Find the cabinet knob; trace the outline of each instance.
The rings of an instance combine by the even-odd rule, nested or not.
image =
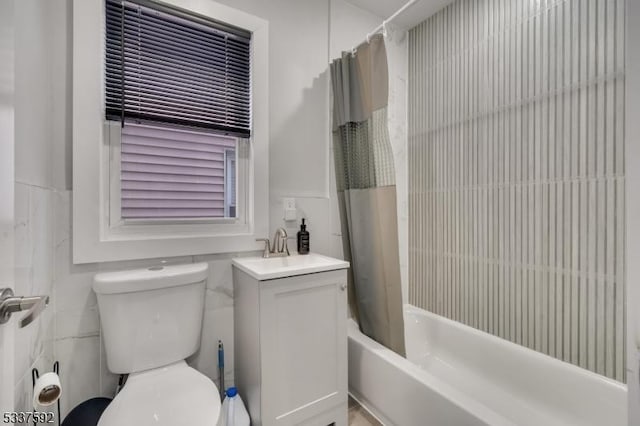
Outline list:
[[[340,287],[341,291],[345,291],[347,287],[347,284],[344,284],[344,283],[340,285]]]

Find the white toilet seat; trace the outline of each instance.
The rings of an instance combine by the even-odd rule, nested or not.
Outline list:
[[[194,425],[213,426],[217,424],[221,409],[220,397],[216,386],[209,378],[187,365],[185,361],[180,362],[156,369],[131,374],[124,387],[107,408],[101,417],[98,426],[180,426]]]

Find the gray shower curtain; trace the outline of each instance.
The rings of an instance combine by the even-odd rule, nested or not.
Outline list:
[[[351,262],[349,294],[352,311],[358,321],[362,332],[401,355],[405,355],[401,284],[399,262],[398,234],[394,161],[387,127],[388,75],[387,59],[383,35],[377,34],[357,48],[355,54],[344,52],[342,57],[331,62],[331,75],[334,103],[333,136],[336,176],[345,258]]]

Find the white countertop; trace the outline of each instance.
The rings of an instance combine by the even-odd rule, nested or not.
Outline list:
[[[259,281],[315,273],[349,268],[349,262],[313,253],[305,255],[299,255],[297,254],[286,257],[277,257],[269,258],[255,257],[237,258],[233,259],[233,265]]]

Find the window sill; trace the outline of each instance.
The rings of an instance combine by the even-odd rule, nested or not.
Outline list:
[[[145,258],[154,258],[173,257],[189,255],[215,254],[245,252],[260,250],[261,246],[257,244],[253,234],[233,234],[225,236],[190,236],[154,237],[148,236],[144,238],[132,239],[105,240],[80,252],[74,250],[74,263],[85,263],[130,260]],[[74,236],[74,247],[77,247],[76,242]]]

